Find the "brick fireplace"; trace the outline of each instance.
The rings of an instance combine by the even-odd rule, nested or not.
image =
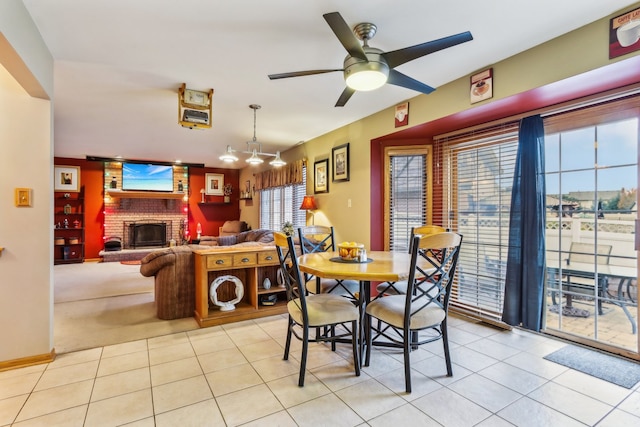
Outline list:
[[[159,193],[149,192],[147,196],[143,193],[138,192],[133,196],[127,192],[114,196],[109,196],[109,190],[120,190],[122,171],[120,163],[105,163],[105,185],[104,234],[105,238],[114,237],[119,237],[123,243],[123,248],[128,249],[141,244],[131,241],[130,224],[166,224],[166,238],[164,242],[154,242],[151,246],[167,246],[171,238],[179,242],[181,227],[188,224],[187,208],[188,204],[179,196],[178,185],[182,186],[185,195],[188,190],[183,183],[188,182],[188,168],[180,166],[174,166],[174,192],[165,198]],[[116,188],[111,187],[111,180],[116,180]]]

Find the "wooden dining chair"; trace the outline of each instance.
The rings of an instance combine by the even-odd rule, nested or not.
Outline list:
[[[407,284],[406,280],[393,283],[385,282],[378,284],[376,288],[378,295],[384,296],[385,295],[391,295],[406,294]],[[409,242],[409,253],[411,253],[413,240],[416,235],[420,235],[425,236],[445,232],[448,230],[443,227],[435,225],[423,225],[418,227],[412,227]]]
[[[335,251],[336,245],[334,235],[334,228],[331,226],[324,226],[313,225],[298,228],[298,232],[301,249],[302,254]],[[316,294],[323,293],[330,293],[345,296],[357,300],[357,293],[360,288],[359,282],[355,280],[342,280],[321,278],[306,274],[304,275],[307,282],[307,290],[312,293]]]
[[[336,340],[350,337],[352,343],[354,368],[356,377],[360,375],[360,360],[358,348],[359,324],[359,309],[347,299],[339,295],[329,294],[307,294],[304,278],[300,271],[296,255],[293,237],[279,232],[274,232],[274,240],[281,268],[284,273],[284,281],[286,286],[288,317],[288,326],[286,342],[284,353],[284,360],[288,360],[292,335],[302,341],[302,350],[298,384],[301,388],[304,384],[308,347],[309,342],[331,342],[331,347],[334,352],[336,348]],[[322,329],[326,332],[311,338],[309,332],[312,328],[317,330]],[[335,333],[338,325],[342,326],[339,333]]]
[[[369,365],[372,344],[389,347],[402,348],[404,354],[405,382],[407,394],[411,392],[410,351],[423,344],[442,339],[448,377],[453,375],[448,341],[447,322],[448,306],[462,239],[460,234],[448,232],[425,236],[415,235],[412,242],[411,263],[406,294],[385,296],[369,303],[366,308],[367,324],[370,328],[366,331],[367,343],[365,367]],[[379,320],[374,327],[373,318]]]

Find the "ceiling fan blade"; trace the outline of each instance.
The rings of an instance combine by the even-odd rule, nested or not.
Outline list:
[[[338,39],[351,56],[368,62],[368,59],[361,45],[351,29],[346,23],[338,11],[322,15],[331,28]]]
[[[409,47],[393,51],[387,52],[382,54],[390,68],[392,68],[418,58],[446,48],[448,48],[474,39],[469,31],[465,32],[424,43]]]
[[[416,80],[401,73],[393,69],[392,68],[389,72],[387,83],[403,87],[417,91],[426,94],[433,92],[436,89]]]
[[[320,70],[313,70],[293,72],[282,73],[276,74],[271,74],[267,76],[272,80],[277,79],[305,76],[332,72],[339,71],[344,71],[344,69],[322,69]]]
[[[356,91],[350,87],[346,87],[340,96],[338,100],[335,105],[335,107],[343,107],[351,97]]]

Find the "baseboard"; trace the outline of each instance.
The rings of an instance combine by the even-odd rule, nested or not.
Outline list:
[[[8,370],[16,369],[40,364],[52,362],[56,357],[55,348],[53,348],[50,353],[46,354],[39,355],[5,361],[0,361],[0,372]]]

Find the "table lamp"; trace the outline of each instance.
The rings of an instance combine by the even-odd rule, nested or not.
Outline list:
[[[316,225],[314,223],[314,214],[313,210],[317,209],[316,201],[315,200],[314,196],[306,195],[305,195],[303,199],[302,203],[299,209],[302,210],[310,211],[312,215],[312,225]]]

